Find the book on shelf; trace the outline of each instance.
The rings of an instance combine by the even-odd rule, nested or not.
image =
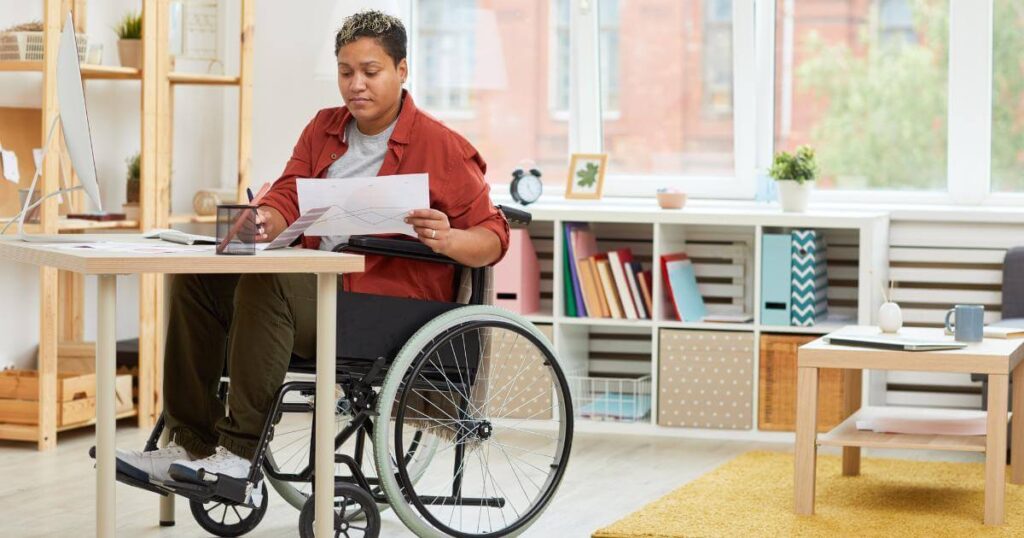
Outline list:
[[[612,273],[616,291],[626,319],[635,320],[639,317],[626,276],[625,265],[633,260],[631,250],[627,248],[608,251],[608,256],[610,267]]]
[[[576,251],[577,245],[574,239],[578,237],[580,229],[586,227],[587,224],[566,222],[564,225],[564,241],[568,252],[565,258],[565,265],[569,268],[570,274],[570,279],[567,285],[566,291],[567,297],[571,294],[571,299],[575,305],[575,312],[580,317],[586,317],[588,314],[585,303],[582,297],[581,281],[578,269],[575,261],[578,256]]]
[[[563,241],[562,249],[563,259],[567,262],[563,264],[563,300],[565,315],[568,317],[577,317],[575,298],[572,291],[572,281],[571,268],[568,262],[571,258],[570,255],[569,246],[567,241]]]
[[[605,254],[598,254],[592,259],[595,259],[604,294],[610,313],[610,317],[617,319],[622,319],[625,317],[618,295],[608,256]]]
[[[662,271],[666,286],[666,291],[677,320],[691,322],[697,322],[707,315],[706,308],[697,283],[695,272],[692,262],[685,253],[666,254],[661,257]]]
[[[600,310],[600,317],[607,318],[612,317],[611,308],[608,302],[604,289],[604,284],[599,270],[597,254],[587,258],[587,264],[594,281],[594,295],[595,299],[598,303]]]
[[[573,263],[576,267],[577,276],[579,280],[581,296],[587,316],[596,317],[606,317],[599,301],[600,282],[596,272],[596,267],[588,260],[598,252],[595,236],[585,223],[573,228],[570,239],[573,249]]]
[[[624,265],[627,283],[629,287],[631,296],[637,312],[638,318],[643,319],[649,319],[650,315],[645,305],[640,292],[638,277],[642,269],[640,262],[630,262]]]
[[[650,318],[653,318],[653,302],[652,298],[653,280],[652,273],[649,269],[645,271],[641,271],[639,275],[639,283],[644,303]]]

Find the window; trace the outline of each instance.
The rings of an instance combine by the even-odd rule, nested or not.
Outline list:
[[[599,0],[600,20],[599,38],[601,55],[600,60],[600,69],[601,91],[604,114],[613,116],[618,112],[620,87],[619,64],[619,0]],[[555,47],[552,80],[556,81],[552,93],[552,112],[561,119],[567,119],[569,108],[570,45],[570,0],[555,0],[552,6],[554,13],[554,40]]]
[[[501,9],[483,9],[484,2],[439,0],[418,0],[413,4],[414,36],[410,45],[413,92],[419,106],[465,137],[476,147],[487,164],[486,179],[491,182],[509,184],[512,170],[521,165],[538,166],[549,189],[556,190],[563,185],[567,169],[568,124],[551,117],[549,106],[548,87],[568,95],[568,75],[549,82],[551,54],[556,48],[552,43],[552,0],[532,0],[528,2],[502,4]]]
[[[822,0],[780,0],[777,5],[776,62],[775,149],[791,151],[801,144],[811,144],[817,151],[822,173],[816,187],[826,189],[946,190],[947,164],[947,108],[949,0],[874,0],[870,2],[834,2]],[[878,32],[869,31],[872,20],[880,20]],[[894,40],[903,41],[901,47],[886,46]]]
[[[1024,7],[1019,0],[995,0],[993,7],[993,77],[992,130],[992,190],[999,192],[1024,192],[1024,65],[1021,61],[1021,52],[1024,48]]]
[[[917,40],[914,24],[911,0],[881,0],[879,7],[879,30],[882,43],[900,44],[913,43]]]
[[[416,78],[417,97],[422,106],[440,115],[465,113],[471,110],[471,90],[473,86],[472,76],[475,66],[475,34],[464,30],[474,27],[475,9],[475,0],[418,0],[416,6],[418,21],[415,38],[419,66],[411,72]]]
[[[704,114],[729,116],[732,111],[732,90],[733,86],[732,75],[732,0],[705,0],[705,37],[703,47],[703,88],[702,97]]]
[[[631,182],[638,176],[721,178],[735,178],[733,106],[732,0],[649,0],[645,2],[601,2],[601,64],[608,76],[601,77],[612,97],[604,99],[604,151],[609,154],[609,181]],[[619,113],[613,118],[607,115],[612,109]]]

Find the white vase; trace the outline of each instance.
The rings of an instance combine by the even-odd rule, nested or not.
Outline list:
[[[903,323],[901,310],[898,304],[891,302],[885,302],[880,306],[878,314],[878,321],[879,327],[883,333],[897,333],[901,328]]]
[[[812,185],[811,181],[800,182],[793,180],[780,180],[777,181],[782,209],[786,212],[805,212],[808,204],[808,198]]]

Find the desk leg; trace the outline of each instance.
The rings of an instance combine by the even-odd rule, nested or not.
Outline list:
[[[798,369],[797,408],[795,456],[795,477],[794,481],[795,499],[795,512],[799,515],[813,515],[814,509],[816,462],[816,431],[818,380],[818,368],[803,367]]]
[[[1011,429],[1011,484],[1024,484],[1024,436],[1024,369],[1023,365],[1017,365],[1012,374],[1012,383],[1013,387]]]
[[[114,537],[116,528],[115,507],[115,396],[116,318],[115,314],[116,298],[116,275],[98,275],[98,308],[96,350],[96,469],[97,537]]]
[[[988,375],[989,383],[986,442],[986,457],[985,474],[986,478],[984,520],[985,525],[1001,525],[1004,521],[1007,413],[1008,385],[1008,375]]]
[[[318,278],[317,355],[315,413],[315,530],[314,534],[321,537],[334,536],[333,520],[334,464],[336,349],[336,325],[337,275],[333,273],[319,273]]]

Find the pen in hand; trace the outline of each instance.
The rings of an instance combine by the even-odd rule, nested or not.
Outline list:
[[[247,187],[246,190],[249,202],[251,204],[253,203],[254,197],[253,193],[250,187]],[[261,224],[257,226],[257,232],[261,237],[265,235],[264,226]]]

